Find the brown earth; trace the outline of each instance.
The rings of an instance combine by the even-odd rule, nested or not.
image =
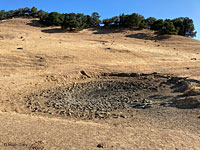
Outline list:
[[[0,104],[0,149],[6,150],[17,149],[21,150],[44,149],[113,149],[138,150],[143,149],[196,150],[200,149],[200,45],[200,41],[180,36],[159,36],[148,30],[137,31],[133,30],[89,29],[76,33],[64,33],[58,28],[41,26],[37,20],[16,18],[0,22]]]

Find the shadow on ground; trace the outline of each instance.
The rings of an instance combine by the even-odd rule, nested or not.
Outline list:
[[[200,106],[200,103],[199,96],[192,96],[188,97],[185,97],[181,98],[173,99],[169,105],[169,106],[174,107],[181,109],[193,109],[198,108],[199,110]]]
[[[66,33],[60,28],[54,28],[52,29],[46,29],[42,30],[42,32],[47,33]]]
[[[97,28],[92,28],[89,30],[94,31],[93,34],[105,34],[116,33],[120,33],[125,31],[125,29],[119,28],[112,28],[104,27],[101,27]]]
[[[131,38],[139,39],[148,40],[163,40],[168,39],[171,37],[168,35],[162,35],[152,36],[148,34],[142,33],[135,33],[137,34],[132,34],[126,35],[126,37]]]
[[[44,25],[39,22],[39,20],[33,20],[29,23],[26,24],[33,27],[42,27],[40,28],[48,27]]]

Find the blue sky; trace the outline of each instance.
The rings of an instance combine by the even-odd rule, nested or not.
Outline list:
[[[69,0],[71,1],[63,0],[1,0],[0,10],[8,10],[34,6],[38,8],[48,12],[55,11],[62,13],[71,12],[78,12],[86,14],[90,14],[95,11],[100,13],[102,19],[107,18],[118,15],[122,13],[128,14],[136,12],[142,15],[146,18],[152,16],[157,18],[161,18],[165,19],[167,18],[171,19],[179,17],[189,17],[194,20],[195,28],[198,33],[196,39],[200,40],[200,0],[165,0],[167,1],[161,0]]]

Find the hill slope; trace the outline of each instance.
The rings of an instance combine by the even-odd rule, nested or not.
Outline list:
[[[34,149],[34,146],[40,149],[97,149],[102,146],[107,149],[199,149],[200,145],[199,109],[158,108],[131,110],[132,118],[127,115],[118,118],[104,119],[98,119],[81,121],[76,118],[64,118],[60,116],[57,120],[54,115],[47,115],[30,111],[25,104],[25,97],[34,93],[37,95],[42,91],[64,86],[64,87],[71,83],[77,84],[100,79],[103,74],[118,73],[122,73],[126,74],[133,73],[143,73],[150,74],[154,72],[164,75],[173,74],[173,76],[189,77],[191,79],[196,79],[195,82],[200,79],[200,41],[180,36],[157,36],[152,31],[146,30],[138,31],[101,29],[90,29],[84,30],[79,33],[63,33],[59,28],[51,27],[45,27],[39,24],[37,20],[17,18],[0,22],[0,104],[1,118],[0,129],[0,147],[3,149]]]

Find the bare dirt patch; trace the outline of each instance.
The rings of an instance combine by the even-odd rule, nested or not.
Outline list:
[[[153,74],[128,74],[122,73],[120,74],[105,74],[99,79],[93,80],[88,82],[80,83],[76,83],[69,85],[65,87],[59,87],[52,89],[46,90],[39,93],[33,93],[25,97],[26,101],[26,106],[33,112],[42,113],[46,113],[52,115],[66,116],[71,117],[88,119],[99,118],[105,118],[116,117],[120,116],[121,110],[140,109],[145,109],[157,107],[175,107],[179,108],[186,109],[200,108],[200,94],[191,95],[187,96],[183,95],[183,92],[188,90],[190,86],[189,85],[194,83],[198,86],[198,81],[190,81],[185,78],[181,78],[168,75],[163,75],[155,73]]]

